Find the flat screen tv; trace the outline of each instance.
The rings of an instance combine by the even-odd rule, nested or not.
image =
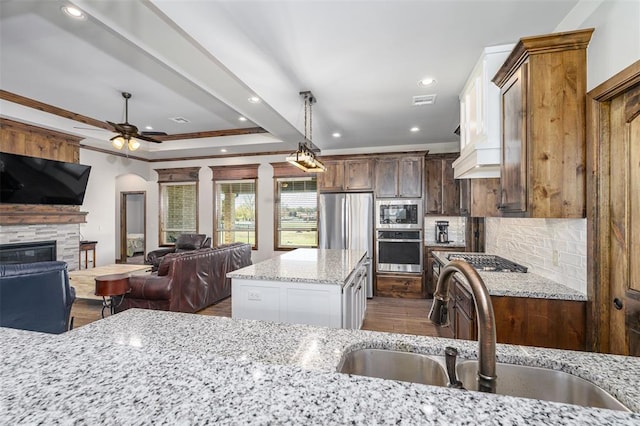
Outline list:
[[[0,152],[0,203],[72,205],[82,205],[91,167],[81,164],[64,162]]]

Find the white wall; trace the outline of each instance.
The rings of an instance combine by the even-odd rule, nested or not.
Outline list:
[[[252,261],[258,262],[282,253],[273,251],[274,196],[273,169],[269,163],[285,161],[283,155],[255,156],[146,163],[88,150],[81,149],[80,163],[91,165],[92,170],[82,211],[88,211],[87,224],[81,225],[82,238],[99,241],[97,248],[97,265],[113,264],[119,256],[120,202],[120,191],[146,191],[147,222],[146,227],[147,238],[146,245],[146,252],[158,248],[159,218],[159,207],[157,174],[153,169],[185,167],[199,167],[199,232],[211,236],[213,232],[213,217],[214,207],[212,173],[210,166],[249,164],[259,163],[257,190],[257,205],[258,249],[252,253]]]
[[[119,193],[116,193],[116,184],[118,176],[133,173],[143,176],[148,180],[149,169],[148,163],[80,148],[80,163],[92,166],[85,197],[81,210],[88,212],[87,223],[80,225],[81,239],[98,241],[96,248],[96,266],[100,266],[114,263],[117,256],[119,225]]]
[[[558,26],[555,31],[567,31],[588,28],[595,29],[588,47],[587,90],[591,90],[617,73],[640,59],[640,0],[604,0],[600,1],[584,0],[579,2]]]

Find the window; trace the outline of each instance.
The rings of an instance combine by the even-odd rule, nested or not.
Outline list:
[[[276,249],[289,249],[305,247],[317,247],[318,243],[317,226],[317,191],[316,176],[311,177],[290,177],[276,178],[276,204],[275,208],[276,232],[275,231]]]
[[[215,195],[216,215],[214,231],[215,233],[215,245],[225,244],[235,242],[243,242],[251,244],[253,249],[257,249],[256,238],[256,182],[253,178],[249,180],[221,181],[215,183]]]
[[[184,167],[186,168],[155,169],[158,175],[160,207],[159,218],[159,246],[174,245],[179,235],[185,233],[198,233],[198,191],[199,167]]]
[[[180,183],[160,183],[160,245],[170,245],[174,244],[180,234],[187,233],[197,233],[197,182],[182,182]]]

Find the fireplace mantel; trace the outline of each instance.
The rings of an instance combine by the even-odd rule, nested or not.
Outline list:
[[[39,205],[0,204],[0,225],[21,225],[44,224],[73,224],[86,223],[86,216],[89,212],[83,212],[79,210],[79,206]]]

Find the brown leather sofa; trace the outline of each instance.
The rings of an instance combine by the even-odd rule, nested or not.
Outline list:
[[[149,275],[130,276],[129,280],[131,291],[126,294],[121,304],[116,309],[116,313],[131,308],[140,308],[194,313],[230,296],[231,292],[231,280],[225,276],[228,272],[251,265],[251,245],[244,243],[233,243],[212,248],[205,248],[187,252],[167,254],[163,258],[157,271]]]
[[[211,247],[211,238],[206,236],[205,234],[180,234],[177,239],[174,247],[162,248],[149,252],[145,261],[146,264],[152,265],[152,271],[156,271],[161,263],[163,257],[172,253],[178,253]]]

